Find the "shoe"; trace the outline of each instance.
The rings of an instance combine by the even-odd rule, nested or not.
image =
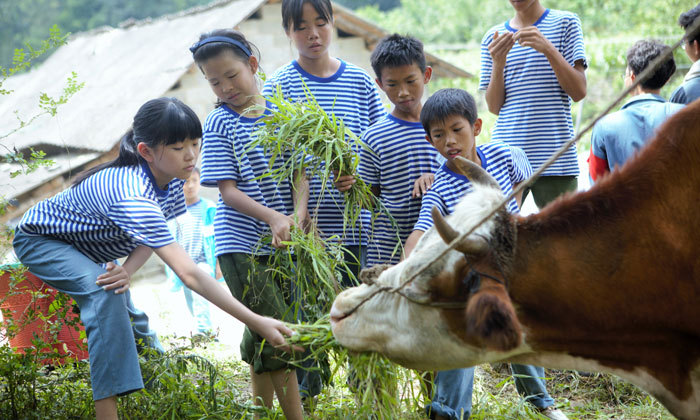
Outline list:
[[[543,409],[539,410],[540,414],[541,414],[549,419],[556,420],[569,420],[567,416],[560,410],[554,407],[555,406],[550,406]]]

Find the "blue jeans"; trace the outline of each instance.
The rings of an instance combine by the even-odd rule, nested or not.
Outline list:
[[[471,415],[474,372],[474,368],[467,368],[436,372],[434,394],[431,404],[425,408],[427,413],[432,419],[436,414],[453,419],[467,419]],[[524,397],[526,401],[532,404],[540,410],[553,405],[554,401],[547,392],[544,380],[544,368],[527,365],[511,364],[511,368],[517,389],[520,395]]]
[[[98,400],[117,395],[124,395],[144,387],[139,364],[137,342],[142,346],[148,346],[163,350],[155,333],[149,329],[147,315],[133,307],[129,292],[117,294],[112,291],[106,291],[95,284],[97,276],[106,272],[104,268],[87,257],[69,243],[44,236],[27,235],[17,230],[13,241],[14,250],[19,259],[31,272],[53,288],[69,295],[75,300],[80,309],[80,317],[87,334],[93,399]]]

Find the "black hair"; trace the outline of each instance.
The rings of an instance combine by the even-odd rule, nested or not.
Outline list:
[[[202,63],[218,55],[227,50],[232,51],[236,57],[242,61],[247,62],[249,57],[245,51],[236,45],[226,42],[212,42],[199,46],[193,53],[193,58],[196,64],[201,67]],[[225,37],[241,43],[260,61],[260,53],[257,47],[248,41],[241,32],[231,29],[216,29],[206,33],[201,34],[198,41],[202,41],[207,38],[218,37]]]
[[[445,121],[449,116],[456,115],[466,118],[472,127],[477,119],[477,110],[475,101],[472,95],[461,89],[449,88],[439,90],[429,97],[421,111],[420,118],[421,122],[426,133],[430,136],[430,126],[435,123]]]
[[[135,166],[144,161],[137,149],[137,145],[142,142],[151,148],[178,143],[188,139],[199,139],[202,135],[202,128],[199,118],[191,108],[178,99],[170,97],[164,97],[150,100],[140,107],[134,118],[132,126],[120,140],[119,155],[115,160],[101,164],[78,174],[72,186],[76,186],[93,174],[105,168],[116,167]]]
[[[402,36],[398,34],[393,34],[382,39],[377,45],[371,55],[370,62],[377,78],[381,81],[381,71],[386,67],[397,67],[415,64],[420,68],[421,72],[425,72],[426,68],[426,61],[422,42],[415,38],[410,36]]]
[[[641,40],[634,43],[627,53],[627,64],[629,68],[635,76],[639,76],[647,67],[652,61],[671,48],[656,40]],[[675,72],[676,68],[672,53],[668,59],[659,66],[653,74],[641,82],[642,89],[654,90],[661,89]]]
[[[698,5],[686,12],[682,13],[679,17],[678,22],[680,26],[687,30],[691,27],[694,22],[700,15],[700,3]],[[700,30],[695,32],[695,37],[691,38],[686,37],[686,41],[689,42],[695,41],[700,42]]]
[[[333,19],[333,12],[330,0],[283,0],[281,9],[282,15],[282,24],[285,32],[288,32],[294,28],[298,28],[301,24],[303,16],[303,5],[306,3],[310,3],[321,17],[329,23],[332,23]]]

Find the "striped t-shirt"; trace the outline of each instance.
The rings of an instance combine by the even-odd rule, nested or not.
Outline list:
[[[404,121],[388,114],[385,118],[373,125],[364,133],[362,140],[369,148],[360,150],[360,162],[358,172],[362,179],[369,184],[381,187],[380,200],[395,220],[396,228],[392,226],[389,218],[383,214],[374,221],[369,238],[367,260],[367,267],[382,263],[397,264],[401,259],[401,250],[399,244],[403,244],[412,231],[421,208],[421,197],[412,198],[413,187],[416,180],[424,173],[435,173],[439,167],[436,157],[439,153],[426,139],[426,134],[421,123]]]
[[[560,85],[550,64],[543,54],[529,47],[523,47],[517,42],[508,53],[504,74],[505,98],[492,133],[492,140],[502,141],[523,149],[534,169],[538,168],[565,143],[574,136],[574,131],[570,108],[571,99]],[[585,53],[580,19],[574,13],[547,9],[534,25],[557,49],[571,66],[581,59],[585,65]],[[506,22],[490,29],[483,38],[481,45],[481,65],[479,90],[486,90],[490,81],[493,63],[488,48],[496,31],[503,35],[506,31],[517,32]],[[552,165],[544,171],[543,175],[558,176],[579,174],[575,148],[573,146]]]
[[[272,95],[278,85],[286,99],[293,101],[305,101],[304,84],[308,87],[318,103],[329,115],[333,114],[344,122],[345,126],[359,138],[368,127],[386,114],[375,84],[371,77],[362,69],[354,65],[340,60],[340,67],[334,75],[326,78],[317,77],[307,72],[295,60],[276,71],[266,82],[263,91],[263,95]],[[345,205],[343,193],[338,192],[334,185],[329,181],[321,197],[322,186],[318,177],[310,180],[309,208],[312,218],[316,219],[318,227],[326,239],[334,235],[344,238],[345,245],[358,245],[360,234],[349,229],[343,236],[343,209]],[[369,223],[369,215],[364,212],[363,224]],[[366,243],[365,237],[361,243]],[[358,146],[354,145],[356,152]]]
[[[525,181],[533,172],[525,154],[521,149],[507,145],[501,142],[492,142],[477,147],[477,153],[481,160],[482,167],[492,176],[496,179],[505,197],[513,191],[513,185]],[[430,189],[423,198],[419,217],[414,230],[426,231],[433,226],[431,211],[436,206],[442,215],[447,215],[453,212],[456,205],[472,187],[471,182],[464,176],[451,171],[446,164],[439,168],[435,175],[435,180]],[[507,208],[510,212],[515,213],[519,211],[517,202],[513,199],[508,203]]]
[[[265,154],[263,146],[258,146],[252,150],[246,151],[257,129],[264,124],[262,120],[263,116],[252,118],[242,116],[223,104],[210,113],[205,120],[203,135],[202,163],[200,184],[207,187],[217,187],[220,180],[234,180],[239,190],[260,204],[286,215],[293,213],[290,182],[278,183],[273,177],[260,177],[269,172],[270,155]],[[258,247],[261,237],[271,234],[267,223],[242,213],[224,203],[220,194],[214,223],[216,256],[231,253],[239,253],[268,255],[273,251],[269,245]],[[269,109],[264,113],[269,115]]]
[[[169,222],[170,229],[176,240],[183,248],[195,263],[207,262],[204,247],[204,238],[205,234],[204,217],[203,212],[208,208],[202,198],[196,202],[187,206],[187,210],[184,214]]]
[[[159,188],[146,163],[137,166],[115,167],[105,168],[92,175],[79,184],[38,203],[26,212],[17,227],[26,234],[50,236],[69,243],[96,263],[103,263],[127,256],[139,245],[157,248],[173,243],[174,239],[168,228],[167,221],[185,212],[186,208],[183,191],[184,180],[175,179],[170,182],[165,191]]]

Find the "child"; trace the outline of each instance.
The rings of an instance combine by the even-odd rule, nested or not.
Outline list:
[[[577,102],[586,95],[585,56],[581,25],[577,16],[569,12],[545,9],[538,0],[509,0],[515,11],[515,15],[511,20],[492,27],[483,38],[481,46],[481,66],[479,90],[486,90],[486,100],[489,110],[498,116],[491,138],[522,148],[526,154],[532,167],[536,170],[565,143],[573,137],[574,133],[570,107],[570,98]],[[542,174],[525,192],[524,198],[531,189],[536,204],[540,209],[563,192],[576,190],[579,171],[575,146],[568,151]]]
[[[590,176],[593,181],[621,165],[638,151],[654,135],[657,128],[671,115],[685,106],[667,102],[660,94],[661,89],[675,72],[676,68],[672,54],[652,75],[638,85],[630,94],[632,96],[619,111],[607,115],[595,125],[592,132],[589,165]],[[642,40],[637,42],[628,50],[625,74],[625,88],[631,86],[639,75],[658,57],[670,49],[661,42],[650,40]]]
[[[258,58],[253,53],[253,47],[240,32],[228,29],[219,29],[203,35],[191,49],[193,57],[218,99],[218,107],[205,118],[201,185],[219,188],[220,195],[215,220],[216,252],[224,278],[232,293],[254,312],[293,321],[290,285],[278,283],[267,268],[267,261],[272,249],[268,246],[257,247],[262,237],[272,233],[272,247],[282,247],[282,242],[290,240],[290,227],[294,224],[291,188],[288,183],[278,183],[270,177],[260,177],[272,169],[262,147],[248,150],[252,135],[263,124],[262,117],[269,113],[265,99],[259,93],[256,77]],[[295,372],[275,348],[265,344],[265,338],[246,327],[241,344],[241,358],[250,365],[254,401],[272,408],[274,392],[287,419],[302,418],[301,404]]]
[[[184,213],[185,204],[182,187],[194,168],[200,149],[201,126],[196,114],[176,98],[159,98],[147,102],[137,112],[131,129],[121,140],[119,155],[115,160],[98,166],[80,175],[72,187],[53,197],[38,203],[28,211],[17,226],[13,245],[18,258],[32,272],[53,288],[71,296],[80,307],[80,316],[87,332],[93,394],[97,419],[117,419],[117,397],[143,388],[135,337],[143,337],[152,342],[156,339],[153,333],[149,334],[147,316],[133,307],[128,290],[130,277],[154,251],[183,281],[187,286],[264,336],[275,345],[284,345],[283,333],[290,336],[291,332],[282,322],[255,314],[231,296],[221,293],[216,281],[201,270],[175,241],[168,229],[166,220]],[[111,261],[127,256],[122,267]]]
[[[406,256],[410,253],[420,238],[433,224],[431,211],[434,206],[444,215],[449,214],[460,200],[471,188],[469,180],[462,175],[454,172],[453,159],[458,155],[480,165],[495,178],[506,196],[531,175],[532,170],[523,151],[500,142],[493,142],[476,147],[475,137],[480,133],[482,122],[477,116],[476,107],[473,97],[465,91],[457,89],[443,89],[432,95],[421,110],[421,121],[426,133],[426,137],[447,160],[435,174],[435,179],[429,191],[424,195],[418,221],[405,246]],[[431,405],[427,408],[428,414],[438,419],[447,418],[457,419],[463,415],[465,419],[470,416],[474,368],[439,371],[435,379],[435,394]],[[560,411],[553,408],[553,402],[540,379],[544,374],[543,369],[530,366],[514,365],[522,367],[518,372],[531,377],[516,377],[516,385],[521,393],[528,393],[528,401],[534,404],[549,418],[558,419],[567,418]],[[521,195],[509,201],[507,209],[514,213],[519,211]]]
[[[671,95],[670,102],[676,103],[687,104],[695,100],[700,97],[700,30],[693,36],[686,35],[684,46],[685,51],[687,55],[693,63],[685,77],[683,84],[676,89]],[[690,10],[680,15],[678,22],[686,31],[697,21],[700,14],[700,4]]]
[[[364,132],[362,140],[369,148],[360,150],[359,174],[373,189],[396,222],[397,231],[386,216],[381,216],[373,222],[372,241],[368,244],[367,267],[382,263],[396,264],[401,260],[401,246],[413,229],[420,210],[420,195],[425,192],[425,186],[415,182],[425,173],[434,173],[438,168],[437,151],[426,139],[426,134],[420,122],[420,116],[424,87],[430,80],[432,69],[426,65],[422,42],[416,39],[395,34],[381,40],[372,52],[371,63],[377,77],[376,82],[394,105],[393,111]]]
[[[304,85],[308,87],[320,106],[329,114],[335,114],[358,138],[372,124],[384,116],[385,112],[378,92],[370,76],[362,68],[330,56],[329,49],[333,31],[333,12],[330,0],[282,0],[282,23],[286,34],[294,44],[298,52],[298,58],[275,72],[266,82],[262,94],[271,95],[279,85],[285,98],[296,101],[305,101]],[[310,181],[310,193],[308,205],[313,213],[313,219],[325,240],[337,234],[349,252],[345,257],[346,262],[353,270],[357,279],[366,254],[360,245],[366,245],[366,238],[361,238],[359,231],[348,228],[348,232],[343,232],[343,219],[344,197],[333,185],[327,185],[321,196],[322,185],[318,179],[313,177]],[[314,396],[321,392],[321,377],[312,371],[308,376],[304,370],[299,370],[300,388],[304,396]],[[355,181],[351,175],[336,178],[336,185],[342,189]],[[344,274],[342,281],[345,286],[351,285],[350,277]],[[302,207],[297,209],[304,222],[309,219],[308,214],[301,214]],[[363,220],[365,225],[369,225],[369,216]]]
[[[199,196],[200,184],[200,170],[195,168],[183,187],[183,191],[187,208],[186,213],[168,222],[169,229],[177,241],[199,267],[210,275],[219,278],[215,256],[213,224],[216,211],[214,203]],[[182,289],[188,309],[195,322],[196,334],[206,337],[213,335],[209,306],[206,300],[195,294],[186,286],[182,282],[171,269],[166,266],[166,273],[168,278],[173,284],[172,291],[176,292]]]

